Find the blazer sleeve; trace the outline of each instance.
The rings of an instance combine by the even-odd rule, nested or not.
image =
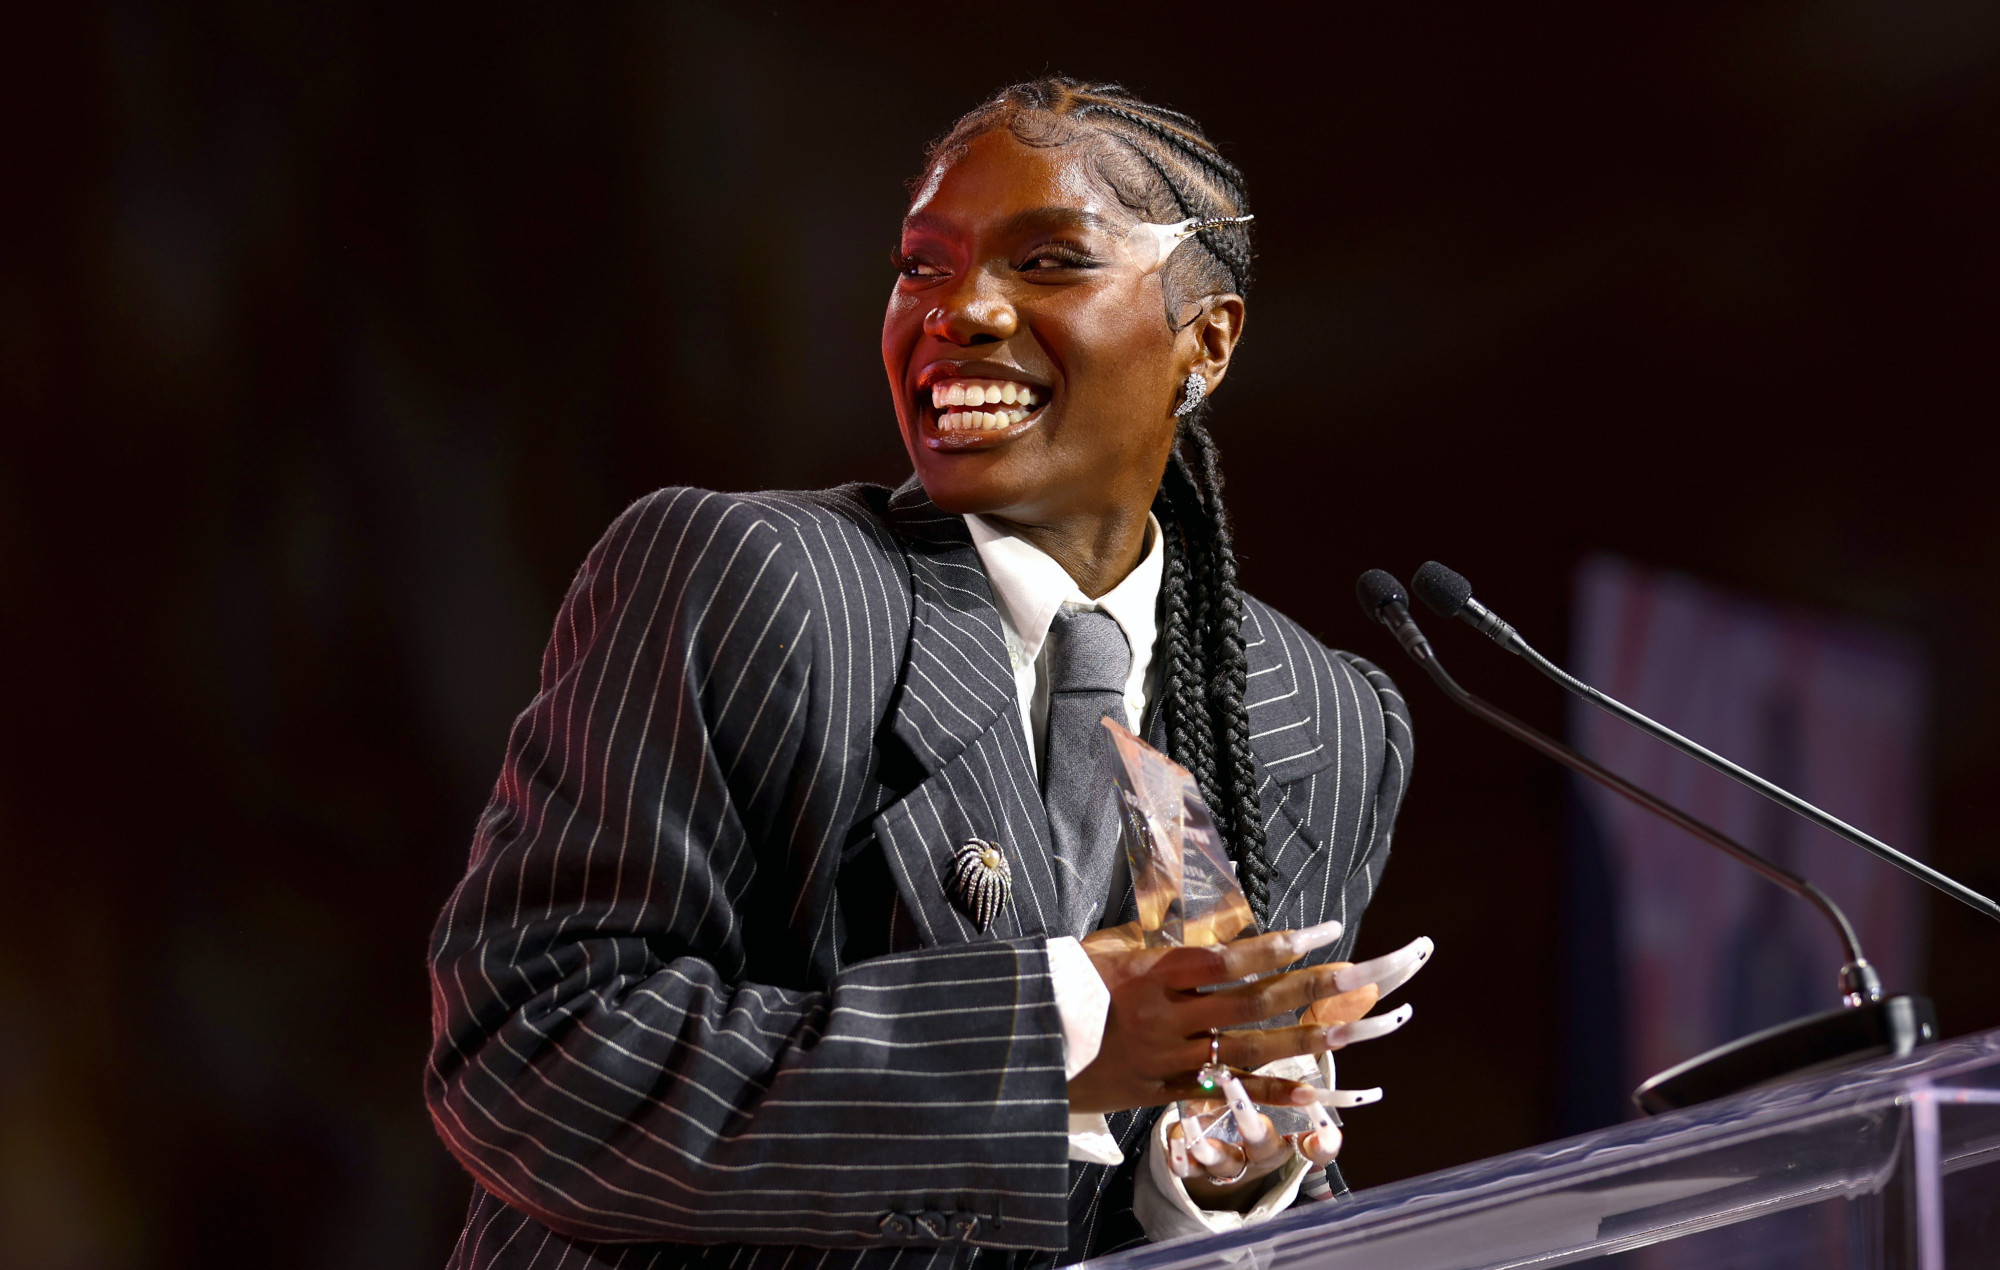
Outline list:
[[[1388,860],[1395,824],[1410,778],[1414,754],[1413,735],[1407,705],[1391,678],[1372,662],[1347,652],[1333,651],[1330,656],[1367,685],[1367,698],[1379,713],[1381,745],[1380,770],[1367,797],[1352,862],[1347,873],[1342,911],[1348,918],[1348,928],[1337,951],[1343,957],[1352,953],[1359,928],[1359,919],[1380,884]]]
[[[434,1027],[425,1098],[442,1141],[487,1190],[564,1235],[589,1240],[861,1246],[949,1241],[1060,1250],[1066,1239],[1066,1104],[1059,1023],[1041,940],[994,941],[887,956],[845,968],[821,991],[748,982],[747,905],[794,907],[751,924],[805,941],[825,924],[841,839],[863,793],[852,698],[830,641],[802,536],[748,497],[667,489],[630,508],[591,553],[559,612],[536,699],[515,724],[501,777],[476,832],[469,869],[440,916],[430,949]]]

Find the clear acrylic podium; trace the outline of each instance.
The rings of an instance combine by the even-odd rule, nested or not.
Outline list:
[[[2000,1267],[2000,1029],[1921,1048],[1907,1057],[1865,1063],[1289,1211],[1268,1224],[1232,1235],[1194,1238],[1140,1248],[1090,1263],[1094,1270],[1177,1270],[1198,1265],[1253,1270],[1489,1270],[1586,1264],[1630,1270],[1935,1270]]]

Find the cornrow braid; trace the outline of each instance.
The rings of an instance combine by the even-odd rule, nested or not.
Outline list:
[[[1153,510],[1164,532],[1162,699],[1170,755],[1188,769],[1216,818],[1259,926],[1268,928],[1275,868],[1268,855],[1245,699],[1249,663],[1241,631],[1244,609],[1216,445],[1205,424],[1206,402],[1182,419]],[[960,120],[931,150],[925,172],[955,157],[977,136],[1004,127],[1028,145],[1056,147],[1094,133],[1115,142],[1098,169],[1127,207],[1155,223],[1248,215],[1244,180],[1188,115],[1142,101],[1117,85],[1047,77],[1007,87]],[[1253,279],[1249,226],[1230,224],[1197,231],[1200,252],[1184,247],[1169,258],[1164,273],[1169,326],[1187,299],[1228,292],[1246,295]]]

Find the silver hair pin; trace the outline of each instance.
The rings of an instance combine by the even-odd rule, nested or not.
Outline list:
[[[1244,224],[1254,219],[1254,215],[1203,218],[1191,217],[1172,224],[1141,222],[1133,226],[1131,233],[1137,247],[1144,244],[1139,253],[1141,267],[1151,270],[1162,265],[1179,245],[1202,230]]]

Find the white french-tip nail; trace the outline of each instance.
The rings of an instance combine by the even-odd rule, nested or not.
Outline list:
[[[1314,1155],[1328,1157],[1337,1156],[1342,1142],[1342,1136],[1339,1128],[1328,1126],[1317,1131],[1314,1135]]]
[[[1330,945],[1339,939],[1344,930],[1344,924],[1338,920],[1332,920],[1292,932],[1288,941],[1290,951],[1297,957]]]
[[[1174,1137],[1169,1139],[1169,1167],[1175,1176],[1185,1179],[1192,1175],[1193,1169],[1189,1161],[1184,1138]]]
[[[1307,1115],[1312,1121],[1317,1131],[1324,1133],[1338,1131],[1332,1117],[1325,1108],[1315,1101],[1306,1108]]]
[[[1379,1087],[1360,1090],[1327,1090],[1318,1092],[1318,1100],[1322,1105],[1338,1108],[1348,1108],[1372,1104],[1381,1101],[1384,1091]]]
[[[1404,947],[1386,955],[1342,969],[1336,973],[1335,984],[1342,992],[1353,991],[1371,983],[1378,985],[1378,995],[1385,996],[1406,982],[1430,959],[1436,945],[1428,936],[1420,936]]]
[[[1206,1166],[1219,1165],[1224,1160],[1223,1152],[1213,1142],[1201,1138],[1187,1148],[1189,1154],[1197,1161]]]
[[[1338,1049],[1350,1044],[1386,1036],[1403,1026],[1413,1015],[1413,1005],[1405,1003],[1387,1014],[1365,1018],[1344,1024],[1331,1026],[1326,1029],[1326,1039],[1330,1049]]]
[[[1265,1141],[1267,1134],[1263,1120],[1240,1081],[1230,1073],[1224,1072],[1221,1079],[1221,1084],[1228,1102],[1235,1116],[1238,1131],[1246,1145],[1258,1145]]]

